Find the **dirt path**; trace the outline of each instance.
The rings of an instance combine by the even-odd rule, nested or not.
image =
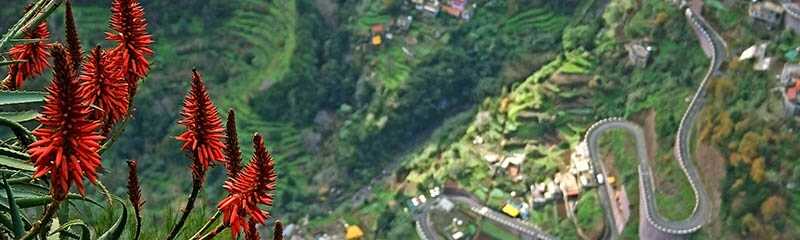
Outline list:
[[[695,153],[696,159],[703,161],[698,163],[698,170],[703,173],[701,178],[708,194],[710,201],[711,209],[710,213],[711,215],[708,221],[708,225],[704,228],[709,234],[709,236],[722,236],[722,228],[720,216],[721,198],[721,185],[726,176],[726,171],[725,167],[726,161],[725,157],[715,147],[702,143],[698,143]]]

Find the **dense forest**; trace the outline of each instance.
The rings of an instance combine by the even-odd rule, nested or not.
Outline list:
[[[408,200],[426,189],[452,182],[498,208],[516,192],[522,192],[565,167],[566,158],[592,122],[614,116],[635,120],[655,135],[656,179],[668,190],[657,192],[660,213],[679,220],[690,214],[694,198],[671,152],[680,119],[709,63],[679,8],[665,0],[473,0],[474,14],[467,20],[444,14],[425,16],[406,0],[297,0],[275,1],[252,0],[142,1],[155,43],[152,69],[135,100],[136,115],[111,151],[102,156],[109,172],[101,177],[111,186],[125,186],[125,160],[138,159],[147,205],[158,206],[162,212],[176,211],[190,186],[186,158],[173,149],[179,149],[177,121],[182,94],[189,88],[192,67],[201,69],[220,111],[236,108],[242,145],[249,145],[255,131],[264,135],[268,148],[274,153],[280,179],[273,215],[287,223],[298,223],[307,237],[338,230],[341,220],[363,226],[369,239],[407,239],[416,237],[412,215],[402,209]],[[694,151],[707,157],[697,164],[715,167],[704,180],[715,200],[713,222],[694,235],[697,239],[747,239],[755,237],[790,239],[800,237],[800,191],[795,187],[800,178],[798,123],[783,117],[772,79],[781,67],[765,72],[753,71],[752,63],[738,61],[735,55],[756,42],[771,41],[768,53],[787,63],[783,53],[800,45],[800,37],[790,31],[764,30],[747,19],[748,4],[741,1],[708,0],[703,13],[729,43],[730,57],[709,91],[708,103],[696,125]],[[577,202],[578,223],[558,217],[549,206],[528,220],[561,238],[599,237],[602,218],[595,194],[586,194]],[[84,50],[102,42],[109,13],[104,0],[73,0]],[[625,135],[615,134],[604,140],[604,149],[617,159],[620,181],[627,185],[634,204],[638,203],[635,159],[628,159]],[[523,153],[529,160],[521,170],[527,177],[519,182],[489,171],[482,159],[487,151]],[[226,173],[219,169],[211,171],[200,208],[211,208],[224,195],[219,190]],[[656,49],[647,65],[640,68],[629,63],[626,43],[645,42]],[[392,28],[393,37],[378,44],[372,41],[376,25],[385,25],[413,15],[409,29]],[[0,26],[9,26],[21,15],[25,0],[9,0],[0,11]],[[63,32],[63,13],[59,9],[49,20],[52,32]],[[625,237],[636,237],[637,213],[623,232]],[[26,85],[26,89],[42,89],[47,82],[43,77]],[[150,225],[166,224],[172,219],[160,219],[150,211]],[[475,138],[480,138],[490,150],[474,147]]]

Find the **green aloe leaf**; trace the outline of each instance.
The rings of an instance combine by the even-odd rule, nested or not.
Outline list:
[[[52,197],[48,195],[40,195],[29,193],[17,193],[14,197],[18,208],[25,209],[29,208],[36,207],[44,206],[52,202]],[[67,199],[85,202],[102,208],[102,205],[96,201],[92,199],[83,197],[77,194],[71,193],[67,195]],[[0,203],[0,211],[7,211],[12,208],[8,205]],[[7,199],[6,196],[1,196],[0,199]]]
[[[13,192],[10,186],[4,178],[3,180],[3,185],[5,189],[9,207],[9,213],[11,216],[12,227],[11,229],[16,237],[22,236],[24,232],[24,226],[20,214],[20,210],[13,196]]]
[[[51,232],[50,235],[57,233],[63,233],[70,234],[69,229],[72,227],[80,227],[81,233],[78,239],[83,240],[90,240],[94,238],[94,233],[90,227],[86,223],[79,219],[75,219],[67,222],[61,225],[56,229]]]
[[[34,120],[39,114],[39,112],[38,111],[30,110],[31,111],[9,112],[0,112],[0,118],[4,118],[9,120],[12,121],[20,123]]]
[[[13,224],[11,218],[5,213],[1,213],[0,216],[0,225],[1,225],[7,229],[13,229]]]
[[[33,91],[8,91],[2,90],[4,91],[0,91],[0,106],[19,104],[42,103],[47,93],[43,92]]]
[[[3,60],[5,61],[0,61],[0,66],[4,66],[9,65],[16,63],[24,62],[25,61],[17,60]]]
[[[16,200],[20,208],[27,208],[47,205],[52,201],[52,197],[48,196],[42,196],[40,197],[35,197],[17,198]],[[103,206],[101,204],[91,199],[82,197],[81,195],[71,193],[67,197],[68,199],[75,200],[83,201],[101,207]]]
[[[126,204],[120,199],[114,196],[114,200],[120,203],[122,207],[122,213],[114,224],[104,234],[100,236],[97,240],[116,240],[120,239],[124,231],[127,222],[128,216],[128,210]]]
[[[1,148],[0,151],[0,166],[3,166],[9,168],[15,169],[32,172],[35,171],[35,167],[25,159],[22,159],[15,157],[8,156]]]
[[[9,42],[13,44],[22,44],[37,43],[42,41],[45,39],[11,39]]]

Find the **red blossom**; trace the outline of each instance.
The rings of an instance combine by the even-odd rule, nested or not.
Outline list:
[[[80,42],[72,10],[72,5],[71,0],[67,0],[65,4],[65,26],[66,46],[69,53],[70,60],[72,63],[72,70],[79,71],[83,60],[82,57],[83,53],[80,44]]]
[[[142,200],[141,189],[138,176],[137,169],[138,164],[136,160],[129,160],[127,162],[129,169],[128,179],[127,186],[129,198],[135,211],[137,215],[140,215],[144,201]]]
[[[237,175],[241,168],[242,157],[238,140],[238,136],[236,126],[235,113],[232,109],[228,111],[228,116],[225,128],[226,139],[225,144],[224,153],[228,178],[233,178]]]
[[[175,138],[183,143],[182,148],[186,151],[193,152],[195,160],[193,169],[196,176],[202,176],[208,168],[211,161],[215,161],[224,162],[223,151],[224,145],[223,140],[225,136],[223,127],[216,108],[210,98],[208,92],[204,83],[197,71],[193,69],[193,74],[191,88],[184,100],[184,107],[181,113],[182,118],[178,123],[186,126],[186,131]]]
[[[3,88],[13,90],[22,88],[24,81],[34,77],[40,75],[49,64],[48,59],[50,55],[48,51],[49,47],[47,43],[50,34],[47,23],[43,21],[38,25],[25,32],[24,39],[41,39],[41,41],[16,45],[11,48],[9,52],[10,58],[14,60],[25,61],[9,65],[7,81],[4,82]]]
[[[125,118],[127,115],[129,105],[128,92],[128,85],[120,73],[115,67],[113,59],[109,58],[109,53],[103,50],[98,46],[90,52],[86,62],[83,67],[83,72],[80,77],[81,84],[80,93],[86,100],[100,109],[94,109],[94,119],[109,123],[115,123]],[[110,126],[105,127],[110,129]]]
[[[254,222],[250,221],[249,223],[248,221],[248,226],[245,230],[245,240],[261,240],[260,236],[257,230],[257,224]]]
[[[149,62],[146,57],[153,54],[151,47],[153,41],[152,37],[147,31],[147,22],[145,18],[144,10],[138,0],[113,0],[111,9],[112,13],[110,21],[110,28],[114,31],[106,33],[106,39],[117,42],[117,46],[113,50],[116,59],[125,78],[129,85],[131,98],[135,95],[139,80],[147,75],[149,71]]]
[[[274,227],[273,236],[273,240],[283,240],[283,226],[281,221],[276,221]]]
[[[100,143],[104,138],[97,131],[101,125],[99,122],[89,120],[91,112],[88,102],[78,92],[79,85],[78,78],[74,74],[65,49],[61,45],[55,44],[50,51],[54,61],[54,77],[47,90],[49,94],[46,98],[42,113],[37,119],[42,125],[32,132],[38,140],[30,145],[28,151],[34,163],[36,170],[34,177],[40,177],[49,173],[51,184],[51,192],[55,199],[63,200],[69,191],[70,186],[74,183],[81,194],[85,194],[85,189],[83,185],[83,177],[87,177],[93,184],[97,179],[97,170],[102,167],[99,153]]]
[[[271,155],[266,149],[263,138],[259,134],[255,134],[253,141],[255,152],[249,164],[233,179],[229,179],[224,183],[224,187],[230,194],[217,205],[221,212],[222,210],[224,223],[230,226],[233,237],[235,240],[241,230],[248,231],[252,227],[250,223],[263,224],[270,216],[269,212],[260,208],[259,205],[268,206],[272,206],[273,202],[273,192],[276,188],[277,175],[274,169],[274,162]]]

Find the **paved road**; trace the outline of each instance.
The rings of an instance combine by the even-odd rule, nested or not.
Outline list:
[[[595,167],[605,174],[606,170],[599,157],[598,144],[599,137],[609,130],[616,129],[623,129],[633,136],[636,141],[636,150],[640,163],[638,168],[641,194],[640,199],[642,210],[641,216],[645,217],[649,225],[663,234],[656,235],[639,235],[649,239],[655,237],[668,239],[683,238],[700,229],[706,222],[709,217],[710,209],[708,198],[697,170],[691,157],[689,145],[695,120],[703,106],[708,83],[718,70],[726,56],[727,45],[722,38],[705,20],[702,16],[693,13],[691,9],[687,8],[685,14],[690,25],[694,29],[701,44],[713,48],[709,68],[681,120],[677,133],[675,145],[675,155],[682,170],[688,179],[695,196],[695,203],[691,216],[685,219],[676,221],[669,220],[660,215],[656,209],[655,190],[653,175],[646,149],[644,134],[641,128],[636,124],[617,118],[606,119],[596,123],[588,130],[584,139],[588,143],[589,153]],[[454,201],[467,204],[471,210],[505,227],[524,234],[526,238],[539,239],[554,239],[534,226],[482,206],[478,201],[467,195],[455,194],[457,195],[442,195]],[[609,195],[609,184],[599,186],[600,199],[605,212],[607,224],[603,239],[618,239],[618,233],[612,228],[617,221],[614,217],[611,206],[612,201]],[[427,206],[422,206],[422,213],[415,216],[417,229],[422,239],[440,239],[433,229]]]
[[[471,211],[482,216],[498,225],[514,232],[520,233],[522,239],[526,239],[537,240],[535,239],[545,240],[556,239],[545,233],[538,228],[522,220],[510,217],[502,213],[493,210],[483,205],[473,196],[463,192],[457,193],[444,193],[439,198],[446,198],[455,203],[459,203],[467,205]],[[441,239],[436,232],[430,218],[430,204],[435,201],[431,200],[420,208],[420,213],[415,216],[417,232],[421,239],[425,240],[432,239],[430,240]]]
[[[616,118],[603,120],[593,125],[587,132],[585,139],[588,144],[590,156],[594,164],[601,172],[605,173],[605,168],[598,154],[598,140],[601,135],[609,130],[616,129],[623,129],[632,135],[636,141],[636,150],[640,163],[638,169],[639,173],[640,189],[642,196],[640,200],[644,210],[639,216],[644,216],[651,227],[661,232],[658,236],[668,238],[683,238],[701,228],[706,222],[710,213],[710,207],[707,195],[691,156],[689,145],[695,120],[703,106],[708,83],[713,76],[718,70],[726,56],[727,45],[717,32],[699,15],[694,14],[690,8],[685,11],[688,22],[696,31],[699,41],[712,48],[712,55],[708,70],[690,103],[680,122],[675,144],[675,156],[682,170],[688,179],[695,196],[695,203],[691,216],[685,219],[676,221],[669,220],[660,215],[656,209],[655,190],[653,175],[646,149],[643,131],[638,125]],[[612,223],[616,222],[612,213],[611,205],[612,201],[608,193],[608,185],[602,185],[599,189],[602,204],[605,210],[607,219]],[[618,237],[616,231],[610,230],[612,224],[607,224],[607,238],[614,239]],[[654,235],[644,235],[640,231],[640,236],[647,236],[651,237]]]

